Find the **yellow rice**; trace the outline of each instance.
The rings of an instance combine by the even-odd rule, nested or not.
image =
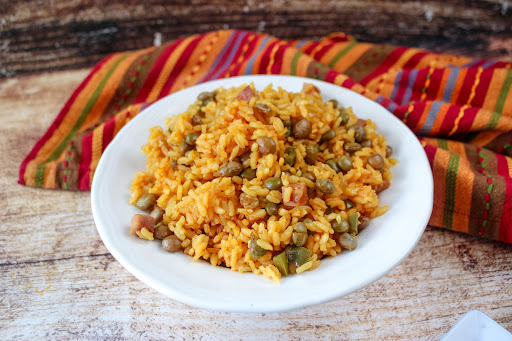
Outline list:
[[[334,108],[332,103],[324,101],[319,93],[290,93],[281,88],[275,89],[270,85],[247,102],[235,99],[246,85],[237,88],[217,89],[215,99],[201,108],[199,101],[191,105],[185,113],[165,119],[165,128],[158,126],[151,128],[148,142],[142,149],[147,158],[147,170],[136,174],[132,183],[130,203],[134,204],[142,193],[155,194],[157,205],[165,211],[163,221],[180,240],[183,251],[195,260],[203,259],[215,266],[222,265],[235,271],[262,274],[278,282],[282,275],[271,259],[287,247],[292,244],[293,225],[307,217],[314,221],[308,227],[310,233],[304,246],[313,253],[308,261],[296,269],[297,274],[319,267],[321,258],[338,255],[342,250],[329,221],[347,219],[349,212],[356,212],[370,219],[386,213],[387,207],[380,206],[376,190],[385,181],[391,180],[390,167],[397,161],[386,157],[386,140],[376,132],[376,125],[368,119],[365,128],[372,147],[363,148],[352,155],[353,168],[344,174],[333,171],[325,162],[345,155],[344,143],[354,142],[354,131],[346,129],[357,121],[350,108]],[[289,208],[280,205],[277,215],[269,217],[264,208],[266,202],[281,203],[290,200],[291,187],[282,190],[269,190],[262,185],[268,177],[280,177],[284,185],[303,182],[310,187],[314,186],[313,181],[301,176],[306,172],[311,172],[318,178],[332,179],[336,188],[334,194],[309,197],[309,205]],[[305,163],[306,147],[300,140],[285,137],[287,129],[281,120],[305,118],[311,122],[311,137],[316,143],[327,130],[333,129],[337,135],[329,143],[331,147],[321,152],[315,165]],[[215,174],[223,164],[234,160],[247,150],[251,150],[250,167],[256,170],[256,177],[250,181],[239,176],[220,177]],[[260,156],[255,140],[263,136],[271,137],[277,144],[277,152]],[[184,155],[180,152],[179,145],[189,132],[199,132],[195,148]],[[274,111],[267,122],[260,121],[252,109],[256,103],[266,104]],[[365,162],[374,152],[384,157],[385,165],[383,171],[375,170]],[[238,199],[242,192],[261,201],[259,207],[252,209],[244,208]],[[296,147],[297,157],[293,168],[284,162],[284,149],[290,143]],[[256,236],[258,246],[270,252],[254,260],[250,251],[251,239]],[[193,125],[191,120],[201,109],[204,113],[203,125]],[[351,119],[347,125],[341,125],[340,110],[347,110]],[[145,229],[137,235],[145,239],[153,239],[152,233]],[[351,199],[356,206],[347,211],[344,199]],[[334,213],[323,215],[328,206],[334,209]],[[178,164],[172,169],[173,160]]]

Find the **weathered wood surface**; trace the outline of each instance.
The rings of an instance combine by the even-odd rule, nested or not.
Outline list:
[[[409,257],[387,276],[364,289],[329,303],[285,313],[259,314],[218,313],[187,306],[169,299],[149,288],[126,271],[107,251],[95,229],[90,207],[89,193],[56,191],[28,188],[17,184],[18,167],[25,155],[50,124],[72,90],[86,75],[89,70],[78,70],[12,78],[0,81],[0,135],[2,139],[0,146],[0,201],[2,205],[0,228],[0,340],[133,339],[281,339],[285,340],[384,339],[438,340],[468,309],[479,309],[512,332],[512,245],[486,240],[429,227]]]
[[[76,0],[71,1],[39,0],[11,1],[0,0],[0,77],[51,70],[90,66],[110,52],[147,47],[153,44],[155,33],[160,32],[164,41],[206,31],[233,28],[265,32],[284,39],[297,39],[316,38],[338,31],[346,32],[363,41],[383,43],[387,42],[427,48],[440,52],[450,50],[455,53],[469,56],[511,60],[512,44],[512,7],[507,0],[473,0],[417,1],[385,0],[381,1],[365,0],[294,0],[250,0],[233,2],[228,0],[206,0],[164,2],[157,0],[135,1],[114,0],[106,1]]]

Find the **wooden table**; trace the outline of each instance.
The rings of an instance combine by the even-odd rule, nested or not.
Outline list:
[[[89,192],[68,192],[29,188],[17,184],[18,168],[22,160],[53,120],[61,106],[89,70],[64,71],[0,80],[0,166],[0,195],[2,206],[0,230],[0,340],[21,339],[53,340],[74,339],[291,339],[440,339],[468,309],[479,309],[512,332],[512,245],[490,241],[429,227],[410,256],[388,275],[371,285],[352,294],[328,303],[290,312],[263,314],[220,313],[191,307],[172,300],[149,288],[126,271],[108,252],[96,231],[90,207]]]

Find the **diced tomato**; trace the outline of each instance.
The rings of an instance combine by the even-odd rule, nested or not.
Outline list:
[[[310,83],[304,83],[303,86],[302,91],[306,93],[307,94],[320,93],[320,90],[314,85]]]
[[[148,215],[140,214],[136,214],[132,217],[130,229],[130,234],[135,235],[137,235],[136,232],[142,230],[142,228],[146,228],[149,232],[153,233],[154,232],[155,220],[152,216]]]
[[[287,203],[286,201],[283,202],[285,207],[292,207],[303,206],[308,205],[309,201],[307,190],[307,185],[303,182],[299,183],[290,184],[287,186],[283,186],[282,190],[283,194],[287,188],[292,188],[292,193],[290,199]]]
[[[355,124],[363,127],[365,127],[367,123],[367,121],[362,119],[358,119],[357,123]]]
[[[254,93],[251,87],[250,86],[246,86],[239,94],[236,98],[236,100],[244,101],[248,102],[254,97]]]

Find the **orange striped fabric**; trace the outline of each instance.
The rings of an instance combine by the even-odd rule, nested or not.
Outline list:
[[[20,168],[19,183],[30,186],[71,190],[89,190],[97,164],[106,147],[122,127],[149,104],[171,93],[196,84],[214,79],[249,74],[287,74],[320,79],[354,90],[381,104],[399,118],[417,134],[429,159],[433,171],[435,201],[430,225],[482,236],[486,238],[512,242],[512,65],[508,63],[439,54],[408,47],[360,43],[344,33],[335,33],[318,41],[286,41],[264,34],[235,30],[225,30],[196,35],[170,42],[163,46],[109,55],[98,63],[65,104],[53,123],[27,156]]]

